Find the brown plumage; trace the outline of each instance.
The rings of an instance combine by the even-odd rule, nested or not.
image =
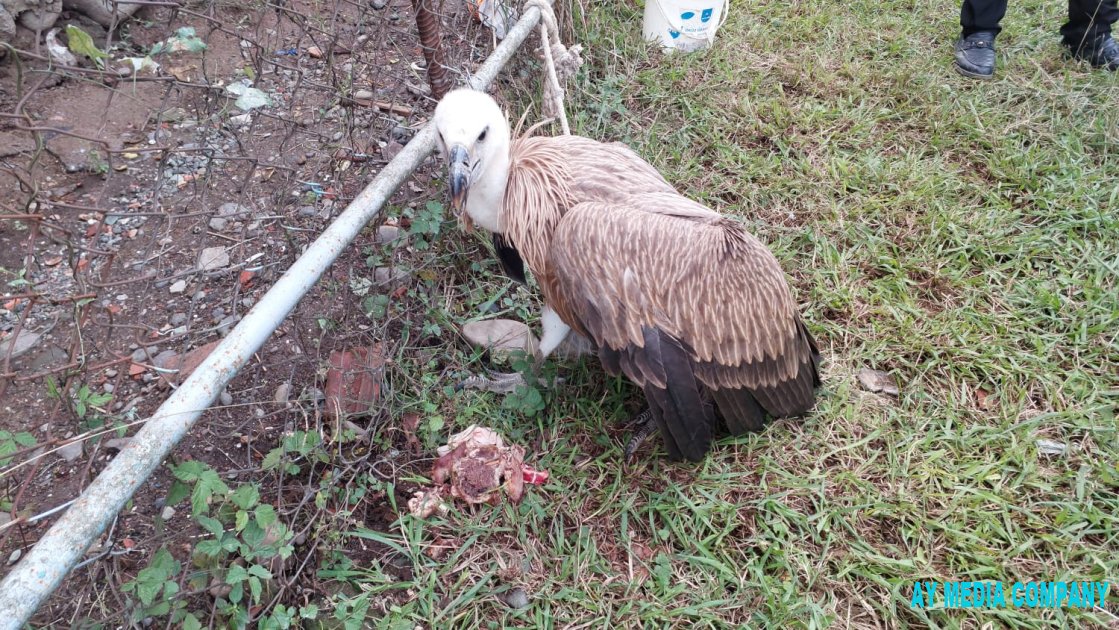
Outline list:
[[[576,136],[521,138],[496,147],[474,147],[474,153],[507,151],[508,161],[478,158],[470,187],[488,177],[502,185],[478,187],[500,192],[477,204],[472,193],[465,197],[466,214],[494,232],[500,259],[515,277],[519,260],[527,264],[543,290],[545,302],[565,324],[592,341],[607,372],[622,373],[642,388],[671,458],[700,459],[709,449],[716,423],[713,404],[733,434],[762,428],[766,413],[778,417],[802,414],[813,406],[819,351],[802,321],[778,260],[739,223],[680,195],[660,174],[625,145],[602,143]],[[459,99],[481,108],[486,129],[508,126],[502,115],[499,123],[473,92]],[[445,144],[455,135],[442,103],[435,117]]]

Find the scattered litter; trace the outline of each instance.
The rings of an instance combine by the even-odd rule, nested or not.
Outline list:
[[[492,29],[498,39],[503,39],[512,25],[519,17],[514,7],[502,0],[467,0],[469,11],[476,20],[480,20],[484,25]]]
[[[868,368],[862,368],[857,375],[858,380],[866,390],[875,393],[883,393],[895,396],[899,395],[899,389],[893,376],[886,372],[875,370]]]
[[[77,60],[75,56],[64,46],[57,41],[56,37],[59,30],[58,28],[52,28],[46,35],[45,40],[48,51],[53,61],[62,65],[69,66],[76,66]]]
[[[1066,454],[1068,447],[1066,443],[1045,439],[1039,439],[1037,442],[1038,450],[1040,454],[1049,455],[1058,455],[1058,456]]]
[[[294,47],[283,49],[275,50],[275,55],[280,56],[294,56],[298,55],[298,49]]]
[[[245,81],[230,84],[226,87],[226,91],[233,95],[238,97],[234,104],[240,109],[246,111],[256,108],[271,105],[272,103],[270,97],[264,92],[256,88],[250,87]]]
[[[438,486],[449,486],[449,495],[473,504],[487,503],[493,505],[499,503],[502,490],[514,504],[522,499],[525,470],[523,465],[524,449],[517,445],[507,446],[501,436],[492,429],[472,425],[463,431],[451,437],[446,445],[438,449],[439,457],[434,464],[432,476]]]
[[[355,414],[365,415],[371,412],[374,404],[380,399],[384,360],[380,343],[368,348],[358,348],[332,352],[329,358],[330,367],[327,373],[325,386],[326,406],[325,413],[329,416],[341,416]]]

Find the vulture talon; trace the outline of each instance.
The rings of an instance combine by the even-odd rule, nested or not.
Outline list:
[[[635,426],[634,430],[624,449],[624,462],[627,466],[633,463],[635,454],[647,439],[659,429],[650,409],[646,409],[630,419],[629,424]]]

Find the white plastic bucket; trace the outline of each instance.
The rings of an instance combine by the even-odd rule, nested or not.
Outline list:
[[[650,41],[659,40],[664,48],[670,50],[692,51],[706,48],[712,44],[717,30],[725,21],[729,6],[728,0],[645,0],[643,31],[645,39]]]

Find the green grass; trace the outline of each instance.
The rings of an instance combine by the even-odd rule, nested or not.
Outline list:
[[[360,531],[412,558],[414,579],[395,583],[373,566],[356,581],[371,593],[392,592],[374,616],[427,627],[855,626],[1052,627],[1117,624],[1114,589],[1108,611],[910,609],[913,581],[1119,580],[1119,452],[1115,414],[1119,385],[1119,77],[1062,58],[1057,36],[1064,6],[1032,0],[1010,3],[996,81],[982,83],[958,77],[950,67],[959,4],[943,2],[736,2],[712,52],[665,57],[639,41],[640,10],[622,2],[586,2],[574,22],[589,61],[569,95],[568,110],[578,134],[628,142],[687,194],[744,219],[781,259],[827,360],[819,405],[803,420],[778,422],[758,435],[724,441],[699,465],[669,464],[658,446],[627,473],[619,464],[624,433],[610,426],[637,408],[637,392],[590,362],[560,364],[567,381],[550,391],[544,417],[528,419],[501,407],[500,396],[472,392],[443,396],[434,382],[417,397],[433,397],[456,429],[476,421],[491,424],[528,448],[528,461],[551,472],[549,485],[529,491],[523,503],[456,512],[425,524],[405,515],[390,532]],[[462,271],[458,290],[473,298],[450,318],[467,319],[506,283],[475,271]],[[854,377],[862,367],[890,371],[902,386],[897,399],[865,392]],[[497,595],[515,586],[527,590],[532,605],[516,612],[503,606]],[[1039,438],[1068,444],[1063,457],[1038,453]],[[436,542],[455,548],[437,561],[424,554]],[[527,305],[528,292],[509,293]]]

